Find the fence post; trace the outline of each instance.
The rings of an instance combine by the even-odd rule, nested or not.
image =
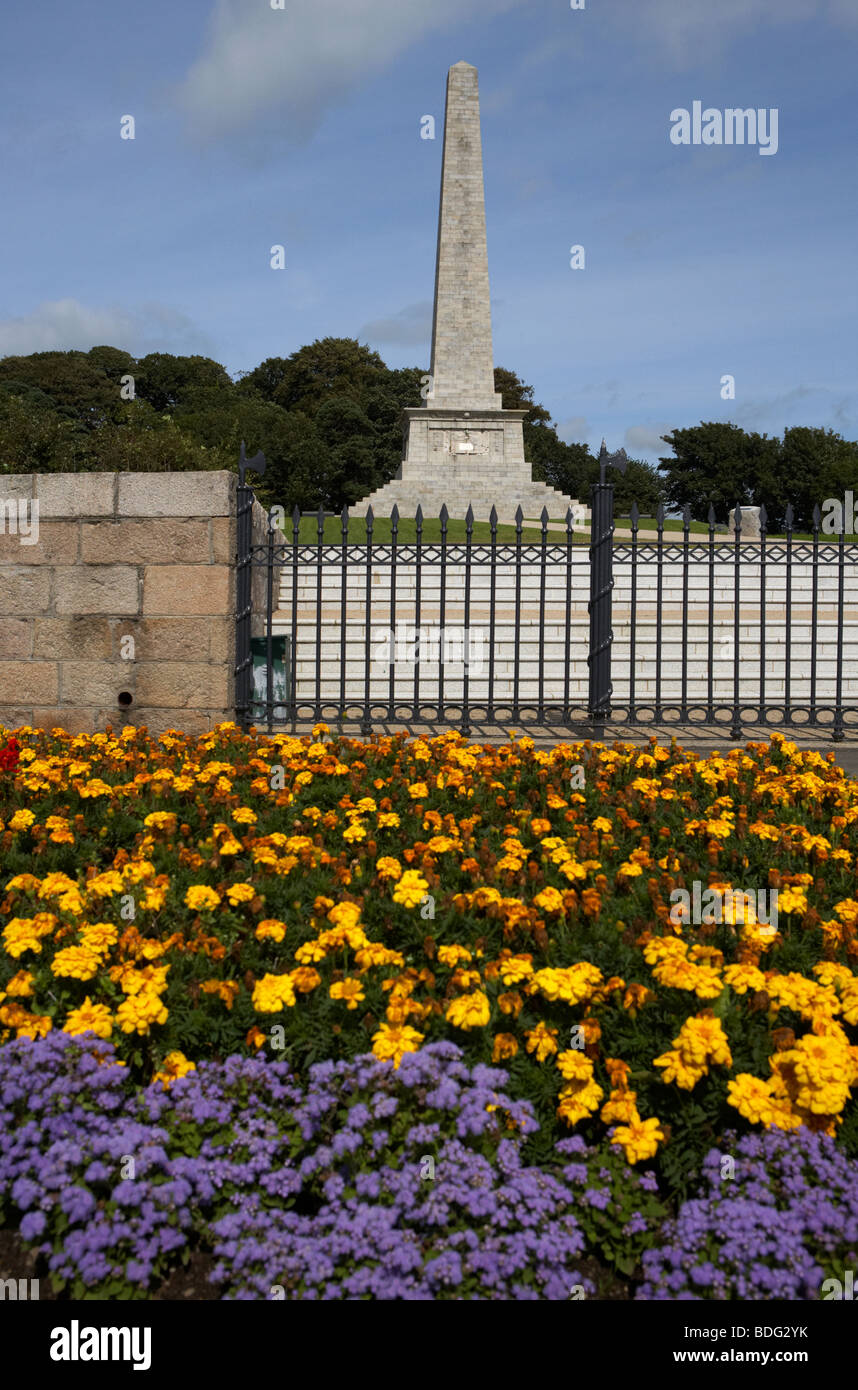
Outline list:
[[[252,665],[251,636],[252,602],[252,516],[254,493],[246,481],[246,473],[248,469],[263,477],[266,466],[264,455],[259,451],[251,460],[246,457],[244,440],[242,441],[238,469],[236,524],[236,617],[235,640],[235,705],[237,721],[242,728],[247,728],[251,721]]]
[[[242,469],[237,490],[237,549],[236,564],[235,701],[237,721],[243,729],[250,724],[250,698],[252,677],[251,630],[252,600],[252,555],[251,551],[253,492],[245,483]]]
[[[604,736],[605,722],[610,718],[612,686],[611,675],[613,560],[613,484],[607,482],[606,471],[610,464],[625,472],[627,460],[623,450],[609,457],[603,439],[599,457],[600,479],[591,489],[589,640],[588,664],[589,668],[588,710],[595,739],[600,741]]]

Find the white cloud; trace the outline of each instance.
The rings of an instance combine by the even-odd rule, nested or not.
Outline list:
[[[610,23],[623,32],[634,29],[658,45],[678,67],[698,65],[703,57],[709,59],[732,44],[749,30],[815,20],[840,28],[855,29],[858,19],[855,0],[747,0],[718,0],[717,6],[709,0],[615,0],[605,11]]]
[[[263,117],[277,118],[286,139],[308,138],[329,109],[334,108],[354,87],[385,68],[395,57],[431,32],[476,17],[483,21],[514,7],[519,0],[433,0],[429,3],[404,3],[400,0],[288,0],[284,9],[273,10],[267,0],[217,0],[203,51],[192,65],[175,95],[196,138],[208,139],[249,127]]]
[[[671,431],[674,427],[670,424],[632,426],[625,430],[624,445],[628,450],[664,454],[668,448],[661,436]]]
[[[366,341],[407,346],[421,346],[428,347],[431,335],[433,312],[433,304],[429,301],[422,301],[405,307],[396,314],[369,322],[360,329],[358,336],[361,341]]]
[[[45,301],[27,315],[0,320],[0,355],[27,355],[34,352],[56,350],[87,350],[93,346],[108,345],[122,348],[139,357],[153,351],[211,354],[212,341],[197,329],[191,320],[174,308],[153,302],[133,311],[117,307],[97,308],[84,305],[73,299]]]
[[[575,416],[564,420],[558,425],[557,430],[558,437],[565,443],[587,443],[590,433],[590,426],[588,420],[582,416]]]

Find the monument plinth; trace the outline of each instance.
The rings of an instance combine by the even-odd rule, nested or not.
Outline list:
[[[522,423],[526,410],[503,410],[500,393],[495,392],[477,69],[460,61],[448,73],[435,286],[429,394],[424,405],[403,411],[403,459],[395,479],[349,509],[353,515],[363,515],[371,504],[375,514],[386,515],[396,502],[402,515],[413,516],[419,502],[427,516],[436,516],[445,502],[452,517],[464,516],[470,503],[477,520],[487,520],[493,504],[501,521],[511,521],[519,505],[526,517],[538,517],[545,506],[554,521],[578,504],[548,485],[533,481],[531,465],[525,461]]]

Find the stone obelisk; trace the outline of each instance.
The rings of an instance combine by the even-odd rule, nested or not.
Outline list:
[[[429,400],[432,409],[500,411],[502,397],[495,392],[481,136],[477,69],[461,61],[449,70],[448,77],[436,265]]]
[[[503,410],[501,396],[495,390],[477,68],[461,61],[448,72],[437,252],[430,374],[424,405],[403,411],[404,456],[395,479],[349,509],[353,515],[363,515],[371,504],[375,515],[388,515],[395,502],[402,516],[413,516],[419,502],[426,517],[436,517],[445,503],[451,517],[464,517],[470,502],[476,520],[487,520],[494,504],[500,521],[512,521],[519,504],[526,518],[537,518],[546,506],[552,519],[563,518],[575,502],[547,485],[532,480],[531,466],[525,461],[522,423],[526,410]]]

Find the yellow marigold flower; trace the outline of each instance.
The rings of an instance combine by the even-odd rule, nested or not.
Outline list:
[[[636,1104],[636,1092],[624,1089],[615,1089],[610,1092],[608,1100],[601,1108],[600,1117],[603,1122],[608,1125],[617,1123],[632,1124],[640,1120]]]
[[[425,782],[416,782],[408,786],[408,793],[411,798],[415,800],[428,797],[429,791]]]
[[[724,978],[727,984],[738,994],[743,994],[750,990],[756,992],[765,989],[765,975],[755,966],[748,963],[740,963],[727,966],[724,971]]]
[[[728,1104],[736,1108],[743,1117],[752,1123],[761,1123],[767,1125],[774,1123],[775,1113],[782,1108],[782,1102],[775,1099],[770,1084],[747,1073],[742,1073],[728,1083]]]
[[[559,1000],[572,1004],[578,1004],[588,999],[593,990],[602,982],[603,978],[600,970],[588,962],[580,962],[573,966],[562,968],[547,968],[534,973],[532,984],[538,988],[545,998],[553,1002]]]
[[[500,892],[494,888],[481,886],[474,890],[472,897],[472,905],[482,910],[492,905],[501,903],[502,898]]]
[[[570,1082],[589,1079],[593,1074],[593,1066],[591,1061],[582,1050],[571,1049],[559,1053],[555,1059],[555,1063],[566,1081]]]
[[[115,788],[106,783],[102,779],[94,778],[83,784],[76,783],[77,794],[84,799],[114,795]]]
[[[123,1032],[130,1033],[136,1032],[144,1035],[148,1034],[152,1025],[165,1023],[169,1012],[157,995],[149,991],[140,991],[125,998],[116,1011],[116,1020]]]
[[[211,888],[205,885],[193,885],[187,889],[184,901],[186,906],[195,911],[210,911],[220,906],[220,899],[217,893]]]
[[[41,883],[38,893],[39,898],[58,897],[68,891],[77,891],[78,886],[74,880],[64,873],[58,872],[52,872],[45,876]]]
[[[196,1065],[187,1059],[181,1051],[171,1051],[164,1060],[163,1069],[153,1074],[152,1083],[160,1081],[166,1091],[172,1081],[196,1069]]]
[[[31,1014],[26,1014],[17,1025],[16,1038],[27,1037],[34,1041],[47,1035],[53,1028],[51,1017]],[[0,1008],[0,1022],[4,1011]]]
[[[825,985],[831,985],[841,988],[856,980],[849,968],[831,961],[822,961],[812,967],[813,974]]]
[[[516,955],[504,959],[499,966],[499,972],[504,985],[508,986],[519,983],[534,974],[531,955]]]
[[[778,913],[792,914],[797,913],[806,913],[808,906],[807,902],[806,891],[800,888],[789,886],[778,890],[777,897],[777,905]]]
[[[612,823],[610,820],[604,817],[598,817],[592,821],[592,828],[602,833],[606,833],[611,832],[613,828]]]
[[[854,979],[843,985],[841,993],[841,1007],[844,1020],[854,1027],[858,1022],[858,979]]]
[[[112,1018],[109,1008],[102,1004],[94,1004],[88,995],[81,1006],[68,1014],[62,1031],[76,1035],[92,1032],[102,1039],[108,1039],[112,1032]]]
[[[431,837],[427,844],[427,848],[433,853],[439,854],[448,852],[457,848],[455,841],[446,835],[436,835]]]
[[[385,965],[392,965],[403,967],[405,963],[404,956],[400,953],[389,949],[378,943],[369,942],[355,952],[355,961],[362,972],[374,966]]]
[[[58,905],[63,912],[67,914],[78,916],[82,915],[85,910],[83,897],[76,886],[63,893],[58,900]]]
[[[400,816],[394,812],[384,812],[379,814],[378,819],[378,829],[387,829],[398,828],[400,825]]]
[[[397,1025],[381,1024],[378,1031],[373,1035],[373,1054],[380,1060],[392,1060],[396,1070],[399,1066],[404,1053],[417,1051],[425,1035],[407,1025]]]
[[[776,841],[780,840],[783,831],[778,827],[763,821],[758,820],[748,825],[749,832],[762,840]]]
[[[577,1081],[569,1083],[561,1089],[558,1099],[557,1115],[571,1127],[586,1118],[597,1110],[604,1096],[604,1090],[592,1079],[585,1081]]]
[[[251,852],[251,857],[254,863],[267,867],[272,867],[277,866],[280,861],[276,851],[271,845],[254,846]]]
[[[327,914],[328,920],[338,927],[348,930],[356,928],[362,911],[358,903],[343,901],[332,907]]]
[[[264,1045],[266,1041],[266,1034],[261,1031],[255,1024],[248,1032],[245,1039],[246,1045],[258,1048]]]
[[[363,930],[360,926],[351,927],[339,926],[327,930],[319,935],[318,944],[327,949],[338,949],[348,946],[356,950],[367,945],[368,941]]]
[[[247,807],[239,807],[233,813],[232,818],[237,824],[244,825],[251,825],[256,823],[258,819],[257,814],[251,809]]]
[[[82,926],[79,932],[81,943],[84,947],[104,955],[118,940],[118,930],[112,923],[102,922]]]
[[[495,1036],[493,1044],[492,1062],[496,1063],[516,1056],[519,1050],[519,1045],[515,1037],[508,1033],[500,1033]]]
[[[809,1034],[801,1038],[793,1049],[776,1054],[770,1058],[770,1066],[782,1081],[794,1107],[815,1116],[835,1116],[842,1111],[849,1098],[850,1089],[858,1080],[857,1051],[849,1046],[845,1036],[833,1033],[820,1036]]]
[[[549,913],[560,913],[564,911],[563,897],[558,890],[552,887],[547,887],[535,896],[533,900],[534,905],[541,911]]]
[[[327,953],[327,946],[318,940],[305,943],[295,951],[295,960],[304,965],[310,965],[324,959]]]
[[[454,973],[452,978],[452,982],[455,987],[462,989],[468,989],[472,987],[477,986],[481,983],[481,976],[479,970],[467,970],[459,967]]]
[[[517,1017],[523,1006],[523,1001],[520,995],[517,991],[513,991],[502,994],[498,996],[498,1005],[502,1012]]]
[[[92,978],[97,972],[100,964],[99,955],[89,948],[81,946],[71,946],[57,952],[51,964],[52,974],[57,977],[75,978],[84,981]]]
[[[41,945],[38,933],[32,919],[16,919],[9,922],[3,932],[3,937],[6,953],[14,959],[19,958],[25,951],[32,951],[37,954],[41,953]]]
[[[558,1051],[556,1040],[558,1028],[548,1026],[541,1020],[534,1028],[524,1031],[526,1050],[531,1053],[535,1053],[538,1062],[542,1063],[550,1056]]]
[[[6,890],[36,891],[39,888],[40,882],[39,878],[29,873],[23,873],[15,876],[6,883]]]
[[[488,997],[480,990],[473,993],[462,995],[450,1003],[445,1016],[448,1022],[466,1031],[476,1027],[482,1027],[488,1024],[490,1017],[490,1005]]]
[[[231,905],[236,906],[243,902],[251,902],[256,896],[256,891],[251,884],[243,882],[239,882],[230,886],[227,890],[226,895]]]
[[[367,838],[367,832],[365,827],[358,822],[354,822],[343,831],[342,838],[349,843],[359,842]]]
[[[675,937],[667,937],[663,938],[653,938],[646,943],[643,951],[644,959],[648,965],[654,965],[666,958],[685,958],[688,951],[688,944]]]
[[[29,829],[36,819],[34,814],[28,810],[23,808],[16,811],[10,819],[8,823],[8,828],[14,831],[19,831]]]
[[[356,1009],[359,1003],[365,999],[362,983],[359,979],[352,977],[332,984],[329,991],[330,997],[336,1000],[347,1000],[347,1008],[351,1011]]]
[[[255,983],[252,998],[252,1005],[257,1012],[278,1013],[284,1008],[295,1006],[295,992],[294,983],[289,974],[277,975],[269,973]]]
[[[445,945],[438,948],[437,955],[438,963],[454,969],[460,961],[467,962],[472,961],[472,954],[466,947],[458,945]]]
[[[417,871],[409,870],[403,873],[397,884],[393,894],[394,902],[401,904],[410,909],[419,905],[428,889],[428,883]]]
[[[6,991],[9,996],[23,998],[32,997],[34,991],[33,987],[34,977],[31,972],[21,969],[7,982]]]
[[[713,1017],[694,1017],[686,1020],[681,1029],[678,1038],[673,1040],[673,1046],[677,1047],[687,1065],[694,1067],[705,1066],[711,1062],[731,1067],[732,1059],[720,1019]]]
[[[174,812],[156,811],[144,817],[144,827],[169,834],[174,834],[179,820]]]
[[[612,1142],[619,1145],[623,1148],[627,1162],[631,1164],[653,1157],[657,1151],[659,1143],[664,1142],[665,1136],[658,1118],[633,1121],[627,1125],[620,1125],[615,1131]]]
[[[634,1018],[644,1005],[655,1000],[655,994],[644,985],[639,983],[631,983],[625,990],[623,1001],[623,1008]]]
[[[586,879],[587,871],[584,865],[572,860],[568,860],[559,866],[559,873],[571,882],[578,882]],[[598,896],[596,900],[598,904]]]
[[[240,991],[240,985],[234,980],[221,981],[217,980],[204,982],[201,986],[202,991],[209,994],[217,994],[228,1010],[232,1008],[234,1002]]]
[[[399,860],[391,856],[381,856],[376,863],[376,870],[379,877],[382,881],[393,880],[398,880],[402,875],[402,869]]]
[[[660,983],[670,987],[692,990],[700,999],[715,999],[722,993],[723,983],[717,970],[708,966],[701,966],[689,961],[668,958],[658,963],[653,972],[654,978]]]
[[[663,1080],[667,1083],[674,1081],[681,1089],[691,1090],[706,1073],[706,1066],[695,1067],[688,1064],[678,1050],[671,1050],[654,1060],[653,1065],[665,1068]]]
[[[321,983],[322,978],[318,971],[308,966],[302,966],[294,969],[289,973],[296,989],[302,993],[309,993]]]
[[[627,861],[621,865],[617,872],[618,877],[632,878],[642,875],[643,870],[640,864],[632,861]]]
[[[267,939],[271,939],[278,943],[284,939],[286,932],[286,927],[284,923],[276,919],[265,919],[259,922],[255,930],[256,939],[262,941]]]

